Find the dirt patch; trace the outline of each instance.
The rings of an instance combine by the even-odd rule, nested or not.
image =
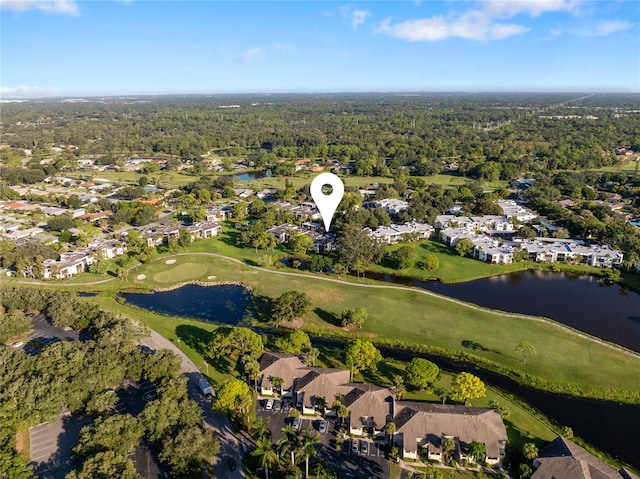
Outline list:
[[[294,329],[298,329],[303,325],[304,321],[302,318],[299,318],[294,321],[288,322],[282,322],[280,325],[281,327],[286,328]]]
[[[177,260],[175,259],[170,259],[165,261],[165,264],[175,264]]]
[[[146,279],[146,275],[144,274],[141,274],[137,275],[136,279],[138,280],[142,280]]]

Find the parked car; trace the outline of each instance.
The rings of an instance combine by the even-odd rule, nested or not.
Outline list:
[[[270,411],[273,409],[274,401],[270,399],[266,401],[265,408],[266,411]]]
[[[367,441],[362,441],[361,444],[361,453],[365,455],[368,455],[369,449],[369,442]]]
[[[233,457],[229,457],[227,463],[228,461],[228,466],[230,471],[234,471],[237,467],[235,459]]]
[[[299,429],[301,423],[299,418],[293,418],[292,425],[293,429],[297,430],[298,429]]]
[[[281,411],[282,407],[282,402],[279,400],[275,400],[273,406],[273,410],[277,412]]]
[[[283,401],[283,410],[285,413],[289,413],[291,409],[292,406],[290,401]]]
[[[15,342],[11,345],[15,348],[20,348],[24,346],[24,343],[20,341],[16,342]]]
[[[352,439],[351,450],[352,453],[357,454],[358,452],[358,441],[354,439]]]
[[[327,422],[324,420],[320,420],[319,425],[319,432],[321,433],[325,433],[327,429]]]

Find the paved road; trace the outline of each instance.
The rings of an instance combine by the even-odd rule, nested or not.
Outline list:
[[[242,457],[247,450],[250,438],[246,436],[240,436],[235,433],[231,423],[227,417],[222,414],[214,413],[211,408],[208,400],[201,392],[197,382],[204,377],[198,367],[176,346],[169,340],[152,330],[151,336],[143,339],[141,343],[155,350],[164,348],[174,352],[182,359],[181,373],[186,375],[188,379],[188,389],[190,397],[197,402],[203,411],[203,424],[214,431],[220,442],[220,454],[215,458],[214,477],[218,479],[226,478],[235,479],[244,478],[245,474],[242,464]],[[228,471],[227,457],[234,457],[238,468],[234,471]]]

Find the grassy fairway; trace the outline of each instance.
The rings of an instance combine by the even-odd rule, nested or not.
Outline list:
[[[186,263],[197,263],[200,267],[189,279],[206,281],[209,276],[216,276],[218,281],[240,281],[252,286],[257,294],[275,297],[285,291],[293,289],[306,292],[310,297],[314,310],[305,317],[305,329],[343,331],[335,323],[342,310],[359,306],[365,307],[370,315],[365,327],[353,334],[415,344],[423,344],[471,353],[495,362],[509,369],[523,371],[559,384],[574,384],[634,391],[640,391],[640,361],[592,341],[577,337],[554,325],[544,322],[501,316],[488,311],[480,311],[414,290],[404,290],[387,286],[379,286],[375,289],[355,285],[318,280],[327,276],[298,276],[260,270],[217,257],[197,254],[185,254],[174,257],[178,260],[173,266],[165,264],[165,258],[140,267],[137,272],[146,275],[147,279],[140,281],[131,278],[128,283],[145,287],[166,287],[164,280],[175,269],[183,280],[187,279],[180,265]],[[525,366],[513,348],[522,341],[528,341],[537,347],[538,355],[530,358]],[[479,347],[471,351],[461,345],[470,341]]]
[[[437,184],[449,188],[470,183],[470,179],[464,177],[440,174],[421,177],[427,184]],[[267,188],[271,188],[284,189],[285,177],[272,177],[270,178],[264,178],[242,182],[235,182],[238,186],[258,189]],[[342,179],[346,186],[353,186],[362,188],[374,183],[385,184],[390,184],[394,182],[394,178],[382,177],[343,176]],[[310,173],[306,176],[298,177],[298,176],[286,178],[292,182],[295,188],[300,188],[311,183],[312,179],[318,174]]]
[[[179,187],[195,181],[200,177],[189,174],[173,171],[167,171],[163,170],[158,172],[147,174],[135,171],[121,171],[107,170],[105,171],[96,171],[86,172],[82,171],[69,173],[68,176],[74,178],[86,178],[89,176],[96,178],[104,178],[114,183],[126,185],[138,185],[139,177],[146,176],[149,180],[150,185],[159,183],[168,188],[175,187]]]

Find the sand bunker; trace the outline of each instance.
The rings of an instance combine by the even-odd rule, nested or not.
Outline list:
[[[140,274],[138,275],[137,276],[137,280],[142,280],[146,279],[146,275],[144,274]]]
[[[174,259],[168,259],[170,260],[166,260],[165,263],[166,264],[172,264],[176,263],[176,260]]]
[[[208,276],[207,279],[209,280],[213,280],[217,279],[217,276],[213,275],[215,276]]]

